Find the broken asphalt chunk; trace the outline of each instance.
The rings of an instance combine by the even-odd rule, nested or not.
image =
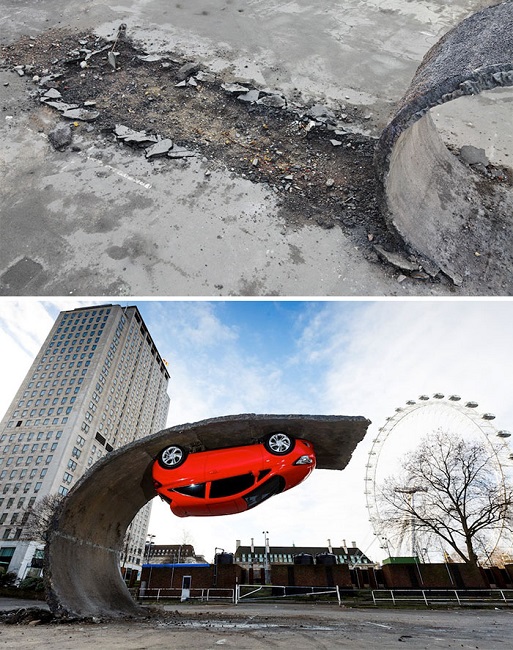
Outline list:
[[[221,86],[222,89],[229,93],[245,93],[249,91],[249,88],[237,83],[223,83]]]
[[[62,101],[54,100],[47,100],[41,96],[40,101],[53,108],[61,112],[64,112],[70,110],[77,109],[79,105],[75,104],[70,104]]]
[[[196,152],[191,151],[186,149],[182,147],[173,147],[167,154],[169,158],[177,159],[180,158],[193,157],[197,155]]]
[[[97,50],[91,51],[86,53],[84,59],[84,61],[88,61],[91,57],[103,52],[111,47],[111,45],[109,44]]]
[[[158,138],[154,135],[150,135],[143,131],[135,131],[123,125],[116,125],[114,129],[114,133],[118,139],[124,142],[129,143],[145,144],[154,143],[158,143]]]
[[[146,158],[152,158],[166,155],[170,150],[173,146],[173,140],[168,138],[160,140],[146,150]]]
[[[200,70],[195,76],[196,80],[204,82],[209,82],[214,83],[216,78],[214,73],[207,72]]]
[[[148,54],[144,55],[137,55],[137,57],[136,58],[142,61],[149,62],[155,62],[160,61],[164,58],[163,57],[162,55],[154,54]]]
[[[200,64],[192,62],[189,62],[180,67],[176,74],[176,78],[180,81],[187,80],[191,76],[197,73],[200,69]]]
[[[72,109],[65,110],[62,114],[63,117],[74,120],[87,121],[92,121],[98,118],[100,114],[99,111],[94,111],[88,110],[84,108],[74,108]]]
[[[133,133],[134,133],[134,131],[128,127],[127,127],[123,125],[116,125],[114,129],[114,134],[120,139],[122,139],[127,136]]]
[[[59,151],[63,150],[71,144],[72,140],[72,132],[69,123],[60,122],[48,133],[48,138],[50,142],[55,149]]]
[[[311,107],[307,113],[307,115],[315,120],[326,123],[334,123],[336,122],[334,113],[325,106],[320,104],[316,104]]]
[[[374,245],[374,248],[380,257],[397,268],[401,270],[410,272],[419,270],[419,264],[411,261],[399,254],[387,251],[378,245]]]
[[[241,101],[246,102],[252,103],[258,101],[260,95],[260,91],[255,89],[251,90],[244,94],[238,95],[237,99]]]
[[[471,145],[463,145],[460,150],[460,156],[461,160],[469,165],[483,165],[485,168],[490,162],[487,157],[484,149],[475,147]]]
[[[42,77],[39,82],[39,86],[44,86],[53,81],[61,77],[62,77],[62,73],[57,73],[48,75]]]
[[[42,95],[42,99],[43,101],[56,99],[61,99],[62,97],[61,93],[56,89],[54,88],[50,88]]]
[[[286,100],[282,95],[276,94],[271,94],[265,96],[258,100],[257,104],[262,104],[268,107],[277,108],[284,108],[287,104]]]
[[[112,51],[112,50],[108,52],[107,59],[110,66],[115,70],[117,69],[117,59],[119,55],[119,53]]]

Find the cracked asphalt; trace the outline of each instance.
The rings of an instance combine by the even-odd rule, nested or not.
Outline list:
[[[415,649],[456,648],[469,648],[481,650],[495,650],[509,647],[512,612],[506,609],[484,610],[409,610],[340,608],[336,605],[255,603],[242,605],[182,604],[177,603],[153,610],[147,618],[115,621],[101,620],[67,623],[0,625],[0,643],[8,647],[19,647],[20,639],[25,649],[51,646],[57,650],[85,650],[100,645],[104,649],[177,648],[182,647],[205,648],[224,647],[251,650],[273,647],[306,649],[351,648],[357,649],[410,647]]]
[[[380,222],[373,196],[372,146],[427,50],[447,30],[470,13],[493,2],[472,1],[412,3],[402,0],[312,4],[303,0],[295,2],[216,0],[194,5],[149,0],[108,7],[100,3],[62,5],[52,0],[43,0],[36,5],[2,1],[0,73],[1,207],[0,295],[281,296],[414,296],[507,295],[507,285],[487,283],[486,278],[475,278],[458,288],[442,275],[432,278],[410,260],[402,267],[384,261],[375,245],[404,254]],[[100,39],[113,44],[120,24],[126,24],[131,53],[120,43],[117,71],[106,60],[80,69],[76,62],[62,91],[83,101],[88,96],[103,117],[91,122],[72,121],[73,144],[59,151],[52,146],[48,135],[63,119],[57,110],[39,101],[41,88],[34,76],[63,62],[57,45],[66,38],[79,49]],[[111,135],[116,121],[168,137],[197,153],[190,159],[149,158]],[[221,84],[239,82],[287,98],[287,110],[237,104],[235,98],[220,95]],[[214,80],[183,89],[162,82],[163,62],[176,69],[193,60]],[[341,136],[318,124],[309,132],[308,108],[320,104],[342,121],[345,130]],[[465,133],[465,143],[473,144],[472,135],[491,138],[502,163],[506,154],[486,129],[464,129],[455,115],[440,118],[451,133]],[[104,78],[105,86],[90,96],[78,91],[93,88],[94,75]],[[509,95],[494,103],[495,111],[509,110]],[[24,76],[17,75],[14,64],[29,66]],[[127,92],[129,83],[139,84],[135,92]]]

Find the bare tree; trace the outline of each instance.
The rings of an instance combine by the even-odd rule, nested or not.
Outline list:
[[[483,548],[485,557],[491,553],[490,536],[508,527],[511,520],[513,497],[513,489],[510,483],[498,470],[496,452],[485,442],[469,440],[438,430],[422,440],[419,446],[405,457],[401,464],[401,477],[388,477],[379,489],[380,511],[387,527],[388,536],[393,530],[397,536],[404,532],[405,522],[420,536],[431,539],[436,536],[446,549],[452,549],[460,559],[469,564],[478,565],[478,551]]]
[[[23,531],[22,538],[26,540],[32,540],[44,543],[48,542],[49,527],[51,520],[63,497],[58,493],[46,495],[36,502],[31,508],[27,510],[26,516],[26,520]]]
[[[181,544],[184,546],[192,546],[193,544],[193,537],[190,531],[186,529],[182,529],[182,537]]]

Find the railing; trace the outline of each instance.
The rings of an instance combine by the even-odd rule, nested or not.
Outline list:
[[[235,599],[235,590],[226,588],[198,588],[196,589],[190,589],[187,600],[198,600],[204,602],[223,600],[228,600],[233,603]],[[146,588],[140,590],[136,597],[140,600],[146,599],[155,601],[177,599],[182,600],[182,588]]]
[[[461,606],[482,605],[513,605],[513,590],[509,589],[491,589],[461,590],[453,589],[442,590],[430,589],[422,589],[392,590],[383,589],[372,591],[372,598],[375,606],[381,603],[392,603],[393,605],[413,603],[422,603],[427,606],[432,605],[439,605],[456,604]]]
[[[329,596],[335,597],[340,607],[341,603],[341,595],[338,585],[333,587],[311,587],[295,586],[273,585],[236,585],[235,594],[235,605],[244,600],[247,602],[253,601],[270,600],[288,598],[308,597]]]

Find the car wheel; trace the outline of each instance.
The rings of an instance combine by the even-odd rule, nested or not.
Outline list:
[[[186,450],[182,447],[177,445],[170,445],[161,451],[158,456],[158,463],[164,468],[169,469],[173,469],[183,464],[188,454]]]
[[[292,451],[295,445],[295,441],[294,438],[287,434],[282,432],[277,432],[268,435],[264,440],[264,446],[268,452],[274,455],[285,455]]]

